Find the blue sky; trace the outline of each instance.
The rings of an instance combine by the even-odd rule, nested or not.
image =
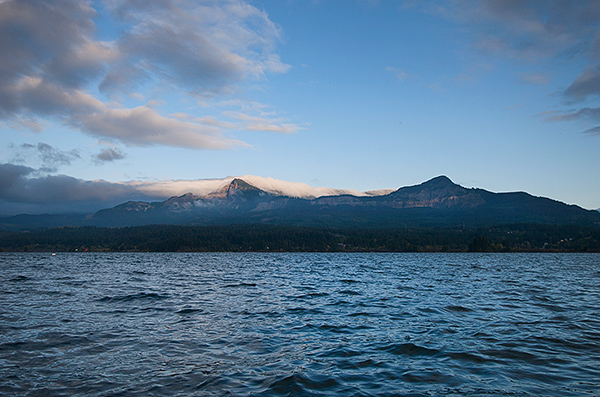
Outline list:
[[[417,184],[442,174],[461,185],[496,191],[524,191],[593,209],[600,207],[600,104],[600,3],[593,1],[532,1],[256,0],[190,1],[184,0],[106,1],[60,0],[52,1],[2,0],[0,4],[0,195],[1,213],[58,211],[66,208],[92,210],[132,198],[159,199],[173,190],[149,197],[130,187],[140,183],[204,179],[248,174],[320,186],[364,191]]]

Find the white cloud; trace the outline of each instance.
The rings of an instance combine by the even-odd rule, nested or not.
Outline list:
[[[244,175],[239,177],[241,179],[260,189],[275,195],[282,195],[301,198],[315,198],[319,197],[346,194],[356,196],[364,196],[384,194],[389,193],[389,191],[384,191],[367,193],[349,189],[339,189],[323,187],[313,187],[307,184],[299,182],[290,182],[267,177],[263,177],[248,175]]]
[[[244,145],[241,141],[222,137],[218,128],[201,125],[163,116],[159,114],[153,109],[146,106],[142,106],[131,109],[114,109],[106,108],[101,112],[73,116],[73,122],[86,132],[99,136],[115,138],[129,145],[138,146],[159,145],[185,147],[200,149],[227,149],[237,145]]]
[[[388,194],[390,190],[363,192],[347,189],[338,189],[323,187],[313,187],[305,183],[284,181],[270,178],[248,175],[215,179],[147,181],[109,182],[102,180],[87,181],[64,175],[51,175],[39,176],[39,171],[29,167],[11,164],[0,164],[0,203],[4,207],[2,215],[6,215],[9,208],[28,208],[31,212],[41,213],[52,211],[92,211],[116,205],[129,200],[161,201],[173,196],[178,196],[189,193],[202,197],[214,192],[226,186],[235,178],[239,178],[256,187],[274,195],[281,195],[300,198],[312,198],[345,194],[357,196],[370,196]]]
[[[275,132],[285,134],[292,134],[304,128],[296,124],[287,123],[285,118],[270,118],[250,115],[242,112],[231,111],[227,111],[222,113],[223,115],[230,118],[241,121],[240,128],[251,131],[256,131]]]
[[[241,179],[255,187],[274,195],[280,195],[301,198],[315,198],[325,196],[345,194],[357,196],[367,196],[387,194],[391,191],[385,189],[380,191],[366,192],[362,192],[350,189],[339,189],[323,187],[313,187],[307,184],[299,182],[290,182],[267,177],[248,175],[236,176],[238,177],[231,176],[219,179],[181,180],[160,181],[156,182],[150,181],[138,181],[123,183],[126,185],[134,187],[139,191],[156,196],[160,196],[169,197],[182,195],[186,193],[192,193],[198,196],[204,196],[216,191],[228,185],[232,181],[237,178]]]

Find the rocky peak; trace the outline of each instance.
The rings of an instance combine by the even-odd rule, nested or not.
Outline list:
[[[254,186],[239,178],[235,178],[227,185],[220,189],[215,192],[208,194],[205,198],[223,198],[246,197],[251,196],[266,195],[267,193],[260,189]]]
[[[193,193],[186,193],[186,194],[179,196],[174,196],[169,198],[166,202],[174,203],[179,202],[179,203],[193,201],[199,198],[193,195]]]
[[[440,188],[455,187],[460,186],[453,182],[446,176],[442,175],[431,179],[421,184],[420,186],[426,186],[430,188],[435,188],[433,187]]]
[[[167,208],[171,211],[175,211],[176,212],[181,211],[185,211],[190,209],[194,207],[194,202],[200,198],[191,193],[187,193],[181,196],[174,196],[170,198],[162,203],[162,207]]]
[[[478,193],[454,183],[446,176],[439,176],[421,184],[398,189],[390,195],[396,202],[396,206],[405,208],[414,207],[431,207],[444,208],[460,206],[461,207],[473,207],[483,204],[484,201]]]

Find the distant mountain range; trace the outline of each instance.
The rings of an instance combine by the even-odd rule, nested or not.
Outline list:
[[[0,219],[0,228],[11,230],[65,226],[91,226],[118,227],[157,224],[198,225],[262,224],[335,227],[380,228],[465,226],[482,226],[512,223],[573,224],[589,226],[600,225],[600,212],[588,210],[543,197],[536,197],[524,192],[496,193],[476,188],[466,188],[456,184],[445,176],[439,176],[421,184],[397,189],[353,194],[331,189],[329,194],[316,197],[304,194],[294,196],[284,190],[261,188],[250,178],[234,178],[227,184],[205,195],[197,196],[191,193],[173,197],[161,202],[130,201],[111,208],[101,210],[92,215],[19,215]]]

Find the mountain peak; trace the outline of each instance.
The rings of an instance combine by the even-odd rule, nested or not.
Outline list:
[[[240,178],[235,178],[230,182],[229,186],[230,188],[234,188],[240,190],[261,190],[247,182]]]
[[[440,187],[457,186],[451,179],[444,175],[442,175],[433,178],[421,184],[423,186],[436,186]]]
[[[252,195],[256,195],[267,194],[263,190],[258,188],[239,178],[234,178],[230,183],[218,190],[206,196],[206,197],[211,198],[229,198],[240,195],[240,194],[245,195],[249,194]]]
[[[466,188],[451,181],[447,176],[441,175],[417,185],[402,187],[388,194],[355,196],[334,189],[320,190],[301,183],[290,183],[267,178],[244,176],[211,181],[212,193],[200,195],[190,193],[172,197],[165,201],[157,202],[128,202],[109,209],[101,210],[88,219],[76,221],[83,225],[116,227],[155,224],[188,224],[201,225],[245,223],[318,226],[389,227],[459,225],[474,226],[513,223],[530,223],[600,225],[600,214],[595,211],[589,211],[545,198],[535,197],[525,193],[495,193],[475,188]],[[0,219],[0,227],[8,222],[12,225],[25,224],[20,221]]]
[[[442,175],[433,178],[427,181],[417,185],[408,186],[402,187],[394,192],[410,192],[433,191],[449,191],[466,190],[465,188],[459,185],[454,183],[451,179],[444,175]]]
[[[403,208],[417,208],[422,207],[439,208],[475,207],[483,204],[484,200],[480,195],[453,182],[446,176],[442,175],[429,180],[420,184],[401,188],[392,193],[389,197],[396,201],[397,206]]]

